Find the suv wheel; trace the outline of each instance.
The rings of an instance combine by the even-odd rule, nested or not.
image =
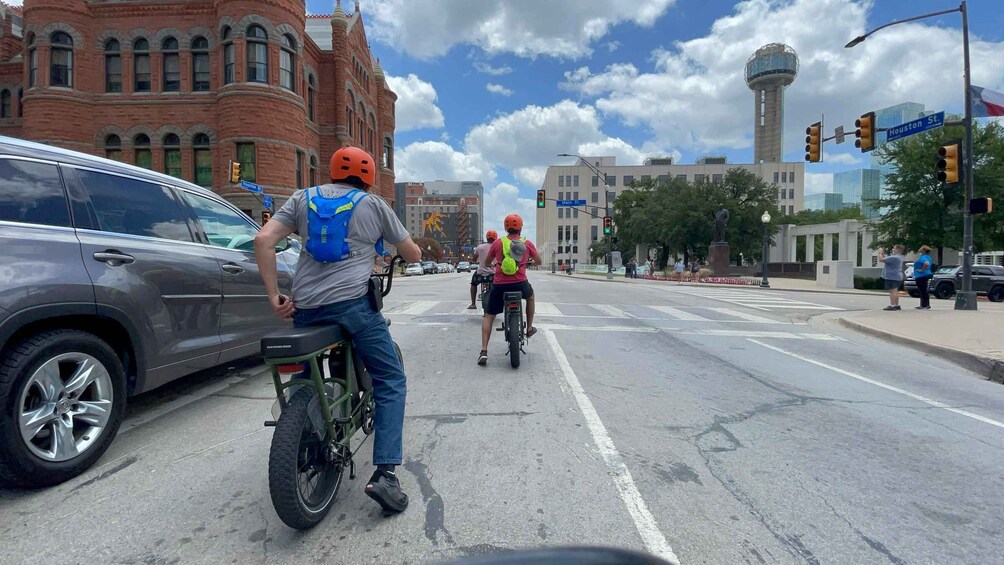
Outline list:
[[[77,476],[96,462],[112,442],[121,422],[125,406],[125,375],[121,362],[108,344],[92,334],[74,330],[54,330],[28,337],[4,353],[0,370],[0,400],[3,410],[0,420],[0,479],[21,487],[39,487],[55,485]]]
[[[1004,285],[995,285],[988,293],[988,300],[995,302],[1004,302]]]
[[[934,294],[936,298],[941,299],[948,299],[954,294],[954,290],[953,286],[949,283],[940,283],[935,289]]]

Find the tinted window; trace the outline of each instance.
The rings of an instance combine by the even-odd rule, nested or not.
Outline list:
[[[218,247],[248,251],[253,251],[255,236],[259,230],[242,215],[228,207],[209,198],[188,193],[183,193],[185,198],[194,209],[212,245]]]
[[[0,159],[0,220],[66,227],[70,226],[69,216],[66,197],[56,165],[9,159]]]
[[[171,190],[160,185],[130,178],[89,171],[78,170],[77,174],[91,201],[101,231],[182,241],[194,241],[187,222],[188,214],[175,198]]]

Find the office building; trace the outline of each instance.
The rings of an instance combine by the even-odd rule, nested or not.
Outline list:
[[[483,238],[483,212],[484,190],[481,181],[433,181],[395,183],[395,192],[401,196],[399,201],[395,203],[395,210],[404,225],[413,238],[433,238],[443,247],[449,260],[454,261],[464,258]]]
[[[880,215],[877,202],[881,196],[881,172],[877,169],[854,169],[833,174],[833,192],[840,194],[842,201],[845,206],[859,205],[865,218],[874,218]]]
[[[805,195],[804,200],[804,209],[812,211],[823,211],[828,212],[841,210],[844,207],[842,194],[833,192],[828,193],[821,193]]]

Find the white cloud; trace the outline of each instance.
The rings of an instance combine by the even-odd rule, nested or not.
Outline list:
[[[832,192],[833,188],[833,175],[830,173],[815,173],[805,172],[805,195]]]
[[[860,157],[850,153],[830,153],[824,155],[824,161],[832,164],[853,165],[862,163],[863,161]]]
[[[610,53],[614,52],[621,47],[621,43],[617,40],[613,40],[606,43],[604,45]]]
[[[397,152],[395,160],[395,175],[397,182],[420,182],[436,180],[458,181],[467,180],[480,180],[486,185],[494,181],[496,174],[491,165],[479,155],[465,153],[457,151],[447,143],[436,141],[425,141],[410,144]]]
[[[508,66],[496,67],[484,62],[477,61],[472,64],[478,72],[495,76],[499,76],[511,73],[513,69]]]
[[[513,94],[513,90],[499,84],[489,82],[486,85],[486,89],[487,91],[495,94],[499,94],[503,96],[510,96]]]
[[[511,213],[518,213],[524,220],[523,234],[532,240],[536,235],[536,203],[534,199],[520,197],[518,187],[508,183],[500,183],[491,188],[486,188],[484,207],[484,224],[485,230],[494,229],[500,233],[504,233],[502,224],[505,216]]]
[[[608,138],[598,142],[592,142],[581,144],[577,149],[576,153],[580,155],[589,156],[612,156],[616,157],[616,164],[620,166],[625,165],[641,165],[646,157],[644,153],[618,138]]]
[[[854,49],[844,49],[845,42],[865,31],[870,3],[851,0],[749,0],[738,3],[733,14],[717,19],[707,35],[654,51],[651,67],[643,70],[630,63],[615,64],[595,73],[585,66],[565,74],[564,87],[576,90],[607,116],[617,117],[628,125],[651,128],[660,144],[682,146],[700,150],[710,148],[746,148],[752,146],[752,92],[746,87],[743,72],[747,59],[759,46],[780,41],[793,47],[800,59],[799,75],[785,93],[785,137],[787,151],[800,155],[805,126],[826,112],[828,133],[836,125],[852,126],[854,118],[865,112],[907,101],[923,102],[929,109],[962,108],[961,45],[959,29],[912,23],[885,29]],[[975,83],[1000,90],[1004,82],[1004,44],[971,39]]]
[[[510,0],[503,2],[460,0],[367,0],[366,13],[370,18],[369,28],[373,36],[418,58],[429,58],[445,55],[454,45],[467,44],[477,46],[489,54],[512,53],[522,57],[549,56],[576,58],[591,54],[591,44],[607,35],[613,26],[627,22],[650,28],[676,0],[551,0],[544,2],[537,0]]]
[[[387,83],[391,90],[397,94],[398,98],[396,105],[396,130],[400,132],[425,128],[442,128],[445,124],[444,116],[441,110],[436,104],[438,95],[432,84],[421,80],[416,74],[410,74],[406,77],[386,76]]]

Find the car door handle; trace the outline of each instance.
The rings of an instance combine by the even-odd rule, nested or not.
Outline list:
[[[130,264],[136,261],[134,257],[130,255],[115,251],[110,250],[103,252],[96,252],[93,254],[93,258],[98,261],[107,263],[111,265]]]
[[[232,263],[227,263],[222,265],[222,269],[228,273],[236,275],[244,273],[246,269],[236,264]]]

